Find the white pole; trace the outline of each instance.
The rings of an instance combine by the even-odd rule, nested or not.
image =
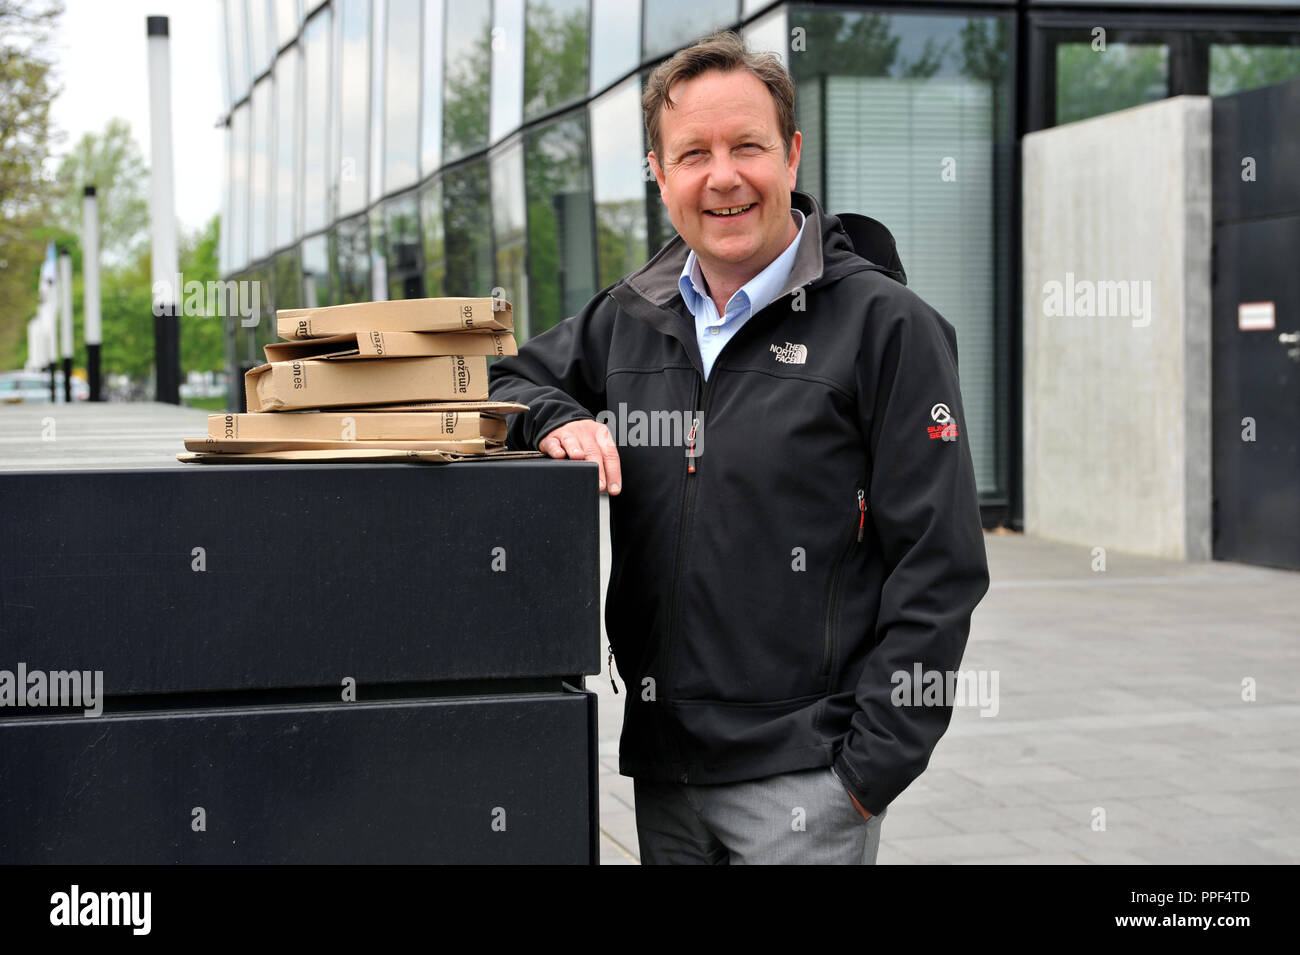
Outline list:
[[[101,401],[100,352],[102,337],[101,303],[99,281],[99,237],[96,188],[93,184],[84,187],[83,206],[83,295],[84,337],[87,348],[87,366],[91,401]]]
[[[73,345],[72,282],[72,273],[71,256],[66,250],[59,255],[59,282],[61,318],[60,323],[60,332],[62,363],[64,378],[64,401],[71,403],[71,380]]]
[[[178,267],[173,184],[172,119],[170,87],[169,27],[167,17],[149,16],[147,20],[151,131],[150,207],[152,247],[152,269],[157,381],[157,400],[179,404],[179,338],[176,309],[182,290],[172,287],[178,282]]]

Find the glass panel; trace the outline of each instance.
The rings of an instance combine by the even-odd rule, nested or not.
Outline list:
[[[367,199],[367,156],[369,117],[369,50],[370,0],[339,0],[337,8],[339,12],[335,33],[336,73],[334,114],[337,118],[337,157],[333,174],[338,216],[345,216],[365,207]]]
[[[588,15],[588,0],[528,0],[526,16],[524,110],[525,118],[533,118],[584,96],[587,88]]]
[[[418,177],[417,165],[420,127],[419,84],[416,80],[420,73],[421,0],[388,0],[387,27],[387,44],[384,159],[385,163],[384,187],[388,192],[413,184]]]
[[[426,174],[437,169],[441,163],[443,51],[442,45],[444,8],[442,0],[425,0],[423,14],[423,36],[421,78],[422,85],[420,162],[421,172]]]
[[[1210,49],[1210,68],[1209,91],[1211,96],[1222,96],[1283,82],[1300,76],[1300,47],[1275,45],[1211,44]]]
[[[634,76],[591,104],[591,146],[598,260],[598,286],[603,287],[636,270],[648,260],[646,209],[645,152],[640,148],[643,134],[639,83]]]
[[[445,295],[479,297],[489,295],[494,284],[493,277],[492,238],[487,166],[485,161],[479,160],[446,172],[443,181],[443,219],[445,235]]]
[[[1107,43],[1104,51],[1093,51],[1091,43],[1059,43],[1056,48],[1056,124],[1064,124],[1162,99],[1168,95],[1169,47],[1163,44],[1133,44],[1113,42]]]
[[[297,33],[300,24],[298,0],[275,0],[276,32],[275,30],[277,48],[291,42]]]
[[[250,213],[250,258],[257,261],[270,251],[270,234],[271,160],[273,128],[271,111],[272,92],[270,79],[264,79],[255,85],[251,99],[251,157],[249,207]]]
[[[1002,423],[997,317],[1010,309],[1010,205],[994,198],[1010,194],[1010,164],[1014,147],[1010,16],[895,15],[795,7],[789,10],[789,25],[817,43],[817,55],[790,54],[797,85],[797,120],[804,139],[800,185],[818,186],[818,196],[829,213],[857,212],[879,220],[893,232],[911,287],[956,327],[961,365],[961,384],[978,486],[982,493],[999,493],[1005,472],[1005,438]]]
[[[302,308],[303,284],[301,280],[301,267],[300,256],[296,250],[289,250],[278,254],[273,261],[273,304],[275,310]],[[278,340],[278,336],[274,334],[274,323],[272,313],[266,313],[266,323],[270,328],[272,340]]]
[[[219,0],[220,6],[220,26],[218,39],[218,52],[219,78],[223,109],[228,110],[234,101],[231,78],[230,61],[230,28],[228,6],[230,0]]]
[[[275,195],[274,247],[283,247],[295,241],[298,236],[296,212],[299,205],[298,191],[299,179],[298,150],[299,136],[298,83],[300,59],[297,46],[291,46],[277,59],[274,76],[276,125],[275,146]]]
[[[304,135],[301,222],[303,232],[314,232],[326,226],[330,219],[329,187],[330,149],[330,126],[320,118],[330,116],[330,44],[332,37],[330,14],[328,7],[307,22],[303,30],[304,69],[302,121]]]
[[[587,117],[579,111],[530,132],[525,139],[525,156],[530,294],[530,334],[539,334],[582,309],[596,291],[592,196],[588,164]]]
[[[326,236],[322,234],[310,238],[304,239],[300,246],[301,254],[301,307],[320,307],[332,304],[330,287],[329,248]]]
[[[441,179],[433,179],[420,192],[420,212],[425,270],[425,287],[427,297],[441,297],[447,295],[446,284],[445,244],[443,226],[443,193]]]
[[[734,25],[738,20],[739,9],[736,0],[654,0],[646,14],[644,26],[645,31],[643,55],[645,59],[652,59],[687,45],[718,29]]]
[[[375,0],[372,4],[370,79],[370,130],[369,143],[370,153],[369,166],[370,178],[369,195],[371,199],[377,199],[384,194],[385,102],[385,51],[387,0]]]
[[[231,146],[230,181],[231,203],[229,219],[229,270],[234,271],[243,268],[248,262],[249,159],[250,142],[249,137],[250,106],[246,103],[233,111],[231,119]]]
[[[370,274],[370,293],[368,297],[369,301],[388,301],[387,260],[387,248],[384,218],[380,210],[376,210],[370,217],[370,241],[369,252]]]
[[[272,54],[271,16],[272,8],[270,0],[246,0],[246,9],[248,21],[251,72],[253,76],[261,75],[270,65]]]
[[[372,294],[368,228],[367,217],[363,215],[337,224],[330,232],[331,293],[334,304],[346,304],[371,300]]]
[[[229,275],[232,267],[229,247],[231,222],[232,146],[231,148],[232,133],[231,128],[229,123],[220,130],[223,154],[223,173],[221,177],[221,199],[218,244],[218,275],[224,277]]]
[[[522,145],[517,139],[493,155],[489,161],[491,176],[491,217],[495,250],[495,286],[503,289],[505,298],[513,307],[517,337],[524,342],[529,336],[526,255],[526,219]]]
[[[227,0],[227,36],[229,56],[232,101],[237,101],[243,98],[249,91],[251,80],[247,25],[245,13],[245,0]]]
[[[593,0],[590,45],[590,91],[595,92],[634,69],[640,61],[641,4],[638,0]]]
[[[777,55],[788,71],[790,67],[790,45],[791,37],[788,30],[785,9],[781,8],[755,21],[743,30],[742,35],[748,47],[755,52],[770,52]],[[800,46],[806,50],[806,37],[801,39]]]
[[[524,0],[494,0],[491,36],[491,80],[490,141],[495,142],[516,129],[522,123],[524,7]]]
[[[385,206],[387,294],[388,299],[425,298],[425,290],[417,200],[413,193],[390,201]]]
[[[645,179],[644,187],[647,212],[647,237],[651,255],[658,251],[672,239],[677,233],[668,216],[652,172],[647,164],[642,166]],[[642,121],[642,149],[641,154],[644,158],[650,151],[648,138]],[[639,83],[639,90],[643,91],[649,73],[642,73]],[[637,109],[638,118],[642,115],[641,109]]]
[[[488,129],[488,97],[490,70],[491,11],[486,0],[458,0],[447,5],[444,53],[446,73],[443,106],[443,162],[447,163],[486,146]]]

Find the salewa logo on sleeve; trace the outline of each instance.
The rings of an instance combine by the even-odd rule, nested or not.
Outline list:
[[[774,353],[777,361],[790,364],[805,364],[807,359],[807,347],[803,344],[787,342],[783,347],[774,344],[770,345],[770,351]]]
[[[927,427],[928,437],[932,439],[940,438],[946,441],[954,441],[958,436],[958,428],[946,403],[941,402],[934,404],[930,410],[930,416],[938,424]]]

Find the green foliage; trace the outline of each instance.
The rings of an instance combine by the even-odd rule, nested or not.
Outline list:
[[[1212,96],[1222,96],[1283,82],[1300,76],[1300,46],[1259,46],[1215,44],[1210,47],[1210,72],[1209,91]]]
[[[584,0],[576,5],[555,0],[536,0],[527,4],[524,76],[524,116],[532,118],[585,95],[587,90],[588,5]]]
[[[484,147],[487,143],[491,44],[490,30],[485,26],[484,31],[462,50],[447,50],[447,61],[445,71],[445,96],[443,106],[443,156],[444,162]]]
[[[81,229],[84,185],[96,185],[100,226],[101,261],[107,265],[122,264],[147,243],[149,226],[148,189],[148,169],[126,121],[114,118],[109,120],[101,134],[86,133],[60,163],[57,176],[57,190],[53,213],[55,222],[70,231],[79,233]]]
[[[35,3],[18,0],[0,0],[0,368],[17,368],[25,359],[27,322],[37,311],[39,272],[46,249],[46,238],[35,231],[45,223],[52,186],[42,174],[54,137],[49,115],[51,102],[58,91],[53,83],[50,50],[53,30],[63,9],[60,2]]]
[[[1062,124],[1124,109],[1163,98],[1167,95],[1168,51],[1164,45],[1111,43],[1103,50],[1093,50],[1090,43],[1062,43],[1057,46],[1056,123]]]

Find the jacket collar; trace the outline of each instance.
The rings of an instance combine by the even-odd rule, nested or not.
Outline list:
[[[813,196],[799,191],[791,191],[791,205],[801,211],[807,219],[787,282],[774,301],[804,286],[814,287],[860,271],[880,271],[900,282],[906,282],[891,237],[884,225],[862,216],[845,216],[852,224],[852,239],[838,216],[827,215]],[[675,236],[646,265],[629,275],[610,290],[609,294],[626,312],[648,323],[661,332],[679,340],[697,366],[701,365],[694,321],[682,299],[678,282],[690,250],[681,236]],[[883,265],[869,259],[868,254],[883,261]],[[862,249],[855,248],[855,238]]]

